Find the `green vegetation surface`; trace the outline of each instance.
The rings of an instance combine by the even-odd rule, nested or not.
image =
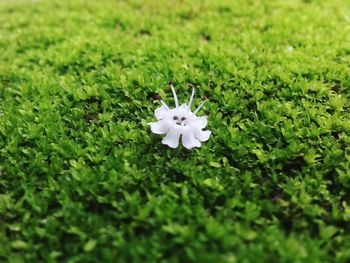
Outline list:
[[[294,0],[246,1],[230,0],[204,1],[68,0],[0,0],[0,262],[267,262],[350,262],[350,34],[350,4],[349,0],[301,1]],[[161,97],[169,104],[174,104],[168,81],[173,81],[182,102],[189,98],[192,85],[197,87],[196,106],[205,95],[210,100],[200,113],[209,115],[209,128],[214,135],[201,148],[189,151],[183,147],[173,150],[161,144],[161,136],[152,134],[147,122],[156,121],[153,112],[160,104],[157,98]]]

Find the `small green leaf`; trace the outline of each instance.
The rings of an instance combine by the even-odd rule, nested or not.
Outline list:
[[[247,240],[252,241],[250,240],[254,240],[257,236],[257,233],[255,231],[251,230],[245,232],[243,237]]]
[[[8,228],[12,231],[20,231],[21,228],[20,225],[14,224],[10,225],[8,225]]]
[[[28,244],[25,242],[21,240],[16,240],[12,242],[11,241],[11,246],[15,249],[26,249],[28,248]]]
[[[84,251],[87,252],[92,251],[95,247],[97,243],[97,241],[93,239],[91,239],[86,243],[85,243],[84,247]]]
[[[213,179],[209,178],[208,178],[203,181],[203,182],[205,186],[210,187],[214,186],[215,185],[215,181]]]
[[[209,164],[211,167],[220,168],[221,166],[219,163],[215,162],[210,162]]]

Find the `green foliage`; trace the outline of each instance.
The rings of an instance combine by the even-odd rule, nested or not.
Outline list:
[[[347,0],[237,1],[226,0],[212,1],[145,1],[131,0],[109,1],[13,0],[0,3],[0,262],[290,262],[350,262],[350,114],[349,107],[350,71],[350,6]],[[181,100],[189,97],[191,84],[197,87],[197,106],[201,96],[208,96],[210,101],[204,108],[209,114],[209,127],[214,136],[199,149],[188,151],[183,148],[172,150],[161,144],[161,137],[151,133],[147,123],[156,120],[152,111],[161,104],[155,98],[159,95],[172,104],[171,92],[167,86],[169,80],[174,81]]]

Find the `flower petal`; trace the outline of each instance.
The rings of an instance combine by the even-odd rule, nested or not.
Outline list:
[[[178,129],[171,129],[173,130],[169,130],[169,131],[165,137],[163,138],[162,143],[166,145],[167,145],[172,148],[177,148],[179,144],[179,140],[181,133],[182,132]]]
[[[151,131],[156,134],[165,134],[168,130],[167,126],[162,121],[158,121],[158,122],[147,123],[151,126]]]
[[[201,144],[199,140],[197,140],[192,132],[187,132],[182,135],[182,143],[184,147],[188,149],[192,149],[194,147],[201,147]]]
[[[192,127],[196,127],[197,128],[202,129],[206,127],[208,122],[207,120],[207,116],[201,116],[203,117],[199,117],[193,120],[190,124]]]
[[[188,111],[189,109],[187,104],[183,104],[179,106],[179,110],[180,109]]]
[[[211,131],[203,131],[199,129],[197,129],[194,134],[194,135],[198,140],[203,142],[208,140],[211,134]]]
[[[155,111],[155,115],[157,119],[158,120],[159,120],[165,117],[167,114],[169,110],[169,108],[164,105],[162,105],[162,106],[156,109]]]

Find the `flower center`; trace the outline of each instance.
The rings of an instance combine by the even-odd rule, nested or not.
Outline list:
[[[174,116],[173,119],[174,120],[176,124],[181,126],[182,125],[186,126],[186,117],[184,117]]]

